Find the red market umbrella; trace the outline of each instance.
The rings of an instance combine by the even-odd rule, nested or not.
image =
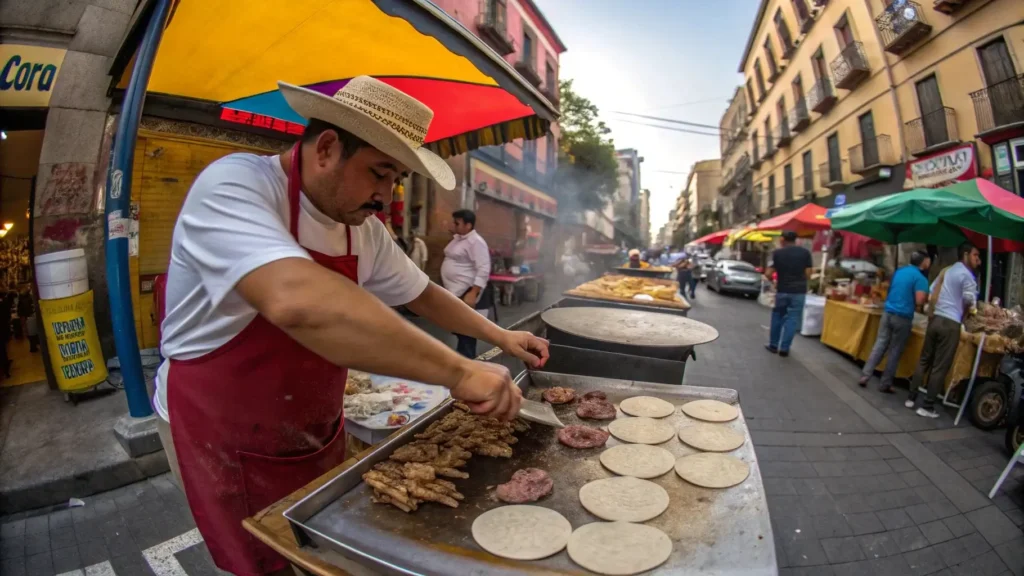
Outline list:
[[[826,208],[813,204],[807,204],[799,208],[762,221],[754,228],[758,230],[786,230],[800,232],[812,232],[820,230],[827,230],[831,228],[831,221],[825,216]]]
[[[720,230],[706,235],[687,243],[687,245],[704,244],[718,245],[723,243],[730,233],[730,230]]]

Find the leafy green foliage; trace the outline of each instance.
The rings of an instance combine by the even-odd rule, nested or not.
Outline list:
[[[561,208],[571,210],[601,210],[612,196],[617,186],[618,164],[612,139],[608,137],[610,130],[598,117],[599,110],[591,101],[573,91],[572,80],[562,80],[560,84],[560,144],[558,169],[555,175],[556,189]]]

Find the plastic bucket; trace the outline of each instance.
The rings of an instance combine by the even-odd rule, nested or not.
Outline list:
[[[36,278],[40,300],[48,300],[67,298],[83,294],[89,290],[85,252],[82,248],[50,253],[37,256],[34,261]]]

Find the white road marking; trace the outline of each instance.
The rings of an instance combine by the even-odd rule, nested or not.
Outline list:
[[[143,556],[156,576],[188,576],[174,555],[203,541],[198,529],[194,528],[188,532],[143,551]]]
[[[83,570],[79,569],[63,573],[57,576],[117,576],[109,561],[104,561],[104,562],[89,566]]]

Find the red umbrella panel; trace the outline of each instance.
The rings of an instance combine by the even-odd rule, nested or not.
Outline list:
[[[729,234],[731,230],[720,230],[706,235],[687,243],[687,245],[704,244],[708,244],[715,245],[722,244]]]
[[[825,216],[826,208],[813,204],[807,204],[792,211],[784,213],[762,221],[754,228],[758,230],[786,230],[806,233],[821,230],[827,230],[831,228],[831,221]]]

